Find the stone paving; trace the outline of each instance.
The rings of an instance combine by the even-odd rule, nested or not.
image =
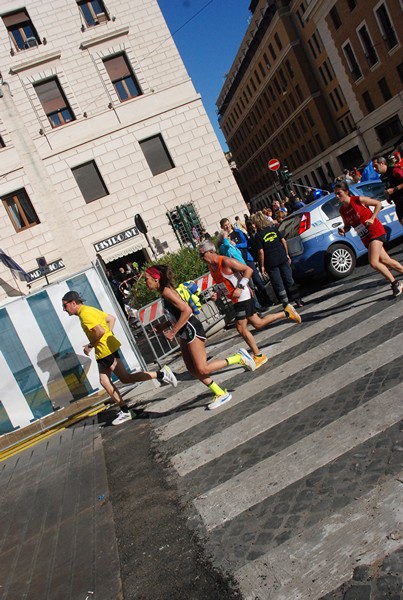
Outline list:
[[[0,599],[101,600],[240,600],[233,576],[254,561],[274,553],[367,496],[378,492],[386,481],[402,481],[403,421],[398,421],[311,472],[301,473],[298,479],[208,531],[194,506],[194,499],[251,471],[266,461],[344,418],[357,409],[366,407],[382,393],[390,392],[403,381],[400,356],[357,373],[357,379],[347,386],[341,379],[339,387],[300,411],[179,477],[171,462],[174,457],[217,434],[224,437],[226,431],[315,381],[332,375],[338,369],[396,339],[403,333],[403,319],[395,318],[366,334],[365,320],[387,314],[393,306],[382,281],[367,281],[368,267],[342,285],[331,286],[303,309],[305,329],[323,320],[323,328],[301,344],[283,344],[299,326],[273,327],[257,335],[275,350],[281,343],[283,350],[252,376],[237,368],[226,371],[225,386],[233,390],[249,384],[251,397],[220,410],[162,443],[158,436],[161,426],[193,414],[208,415],[202,411],[211,394],[195,392],[195,383],[189,379],[178,356],[170,362],[182,382],[175,392],[166,387],[132,394],[136,420],[116,428],[107,426],[114,414],[109,410],[65,430],[0,463],[0,511],[2,526],[0,537]],[[244,600],[280,599],[287,600],[403,600],[403,526],[382,533],[397,549],[368,563],[357,555],[349,577],[323,594],[283,597],[274,587],[268,595],[244,595]],[[213,340],[209,353],[224,356],[235,349],[240,340],[232,329]],[[301,370],[297,368],[301,357],[328,342],[328,351]],[[295,365],[295,375],[281,379],[281,385],[271,379],[271,373],[281,373],[282,366]],[[163,398],[175,400],[175,394],[187,394],[188,400],[163,411]],[[328,300],[342,298],[347,289],[352,297],[340,301],[334,309],[320,308]],[[349,343],[350,332],[361,322],[364,326],[361,338]],[[334,571],[341,549],[335,548],[328,572]],[[344,348],[332,349],[333,339],[345,335]],[[338,322],[326,327],[328,315],[338,315]],[[358,314],[348,315],[353,302],[357,302]]]

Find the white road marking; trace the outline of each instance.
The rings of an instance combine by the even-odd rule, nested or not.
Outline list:
[[[201,516],[207,529],[211,530],[234,518],[241,513],[323,466],[395,424],[403,418],[403,408],[401,400],[403,396],[403,382],[363,405],[273,456],[264,460],[241,473],[234,478],[219,485],[194,500],[195,505]]]
[[[373,489],[359,500],[353,502],[328,518],[246,565],[235,572],[235,577],[239,584],[244,600],[316,600],[335,589],[352,577],[354,568],[359,565],[371,564],[402,547],[402,538],[395,540],[389,535],[396,532],[403,533],[403,484],[396,480],[389,480],[385,483]]]
[[[172,458],[171,462],[179,475],[183,476],[232,450],[258,435],[272,428],[296,414],[359,379],[366,374],[402,356],[403,352],[403,333],[361,356],[348,362],[334,371],[315,380],[278,401],[254,413],[248,417],[194,445]],[[250,392],[254,393],[252,382]]]

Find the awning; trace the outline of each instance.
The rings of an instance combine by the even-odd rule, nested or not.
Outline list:
[[[136,236],[137,241],[135,243],[133,239],[129,239],[119,244],[115,245],[103,250],[98,253],[101,257],[105,263],[111,262],[117,259],[122,257],[133,253],[143,249],[147,247],[147,244],[143,236],[140,233],[139,237]]]

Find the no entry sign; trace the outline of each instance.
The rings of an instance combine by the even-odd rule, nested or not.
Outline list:
[[[280,167],[280,162],[277,158],[273,158],[268,161],[268,168],[272,171],[277,171]]]

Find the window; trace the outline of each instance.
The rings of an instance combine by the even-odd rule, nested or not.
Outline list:
[[[369,66],[372,67],[378,62],[378,57],[373,44],[366,25],[364,25],[358,30],[358,34],[366,57],[368,62]]]
[[[375,106],[374,105],[371,97],[368,91],[367,91],[363,93],[362,97],[364,101],[366,108],[369,113],[375,110]]]
[[[300,102],[303,102],[304,99],[302,91],[299,85],[300,84],[296,84],[295,89]]]
[[[333,92],[330,92],[329,95],[329,97],[332,103],[333,107],[336,112],[338,111],[338,106],[337,106]]]
[[[381,146],[391,141],[397,139],[395,138],[403,133],[403,127],[398,114],[390,119],[379,126],[374,128],[379,139]],[[354,164],[360,164],[359,162]]]
[[[316,51],[314,47],[311,39],[309,39],[308,42],[308,44],[310,48],[312,54],[315,60],[317,57]]]
[[[334,26],[336,30],[341,26],[341,20],[338,12],[336,6],[334,6],[330,11],[330,13],[329,13],[332,20]]]
[[[319,32],[314,32],[312,36],[314,42],[316,46],[317,52],[320,53],[321,51],[321,42],[320,44],[321,38]]]
[[[295,74],[292,66],[289,60],[286,60],[285,63],[286,68],[289,76],[292,78],[293,78]]]
[[[354,52],[350,43],[348,41],[343,47],[343,51],[345,55],[347,63],[351,72],[353,80],[356,81],[362,76],[361,70],[356,59]]]
[[[355,9],[357,2],[356,4],[356,0],[347,0],[347,4],[350,10],[350,11],[354,10],[354,7]]]
[[[52,127],[54,128],[65,124],[76,119],[68,103],[57,78],[53,78],[40,83],[34,84],[34,87],[39,99]]]
[[[41,42],[39,37],[26,10],[24,9],[7,15],[3,15],[2,17],[4,24],[17,51],[25,50],[32,47],[37,47]]]
[[[400,63],[397,67],[397,71],[401,81],[403,84],[403,63]]]
[[[397,38],[387,11],[385,4],[381,4],[377,10],[375,11],[382,34],[386,45],[389,50],[395,47],[398,43]]]
[[[171,169],[175,166],[166,147],[161,135],[156,135],[140,142],[140,146],[142,150],[153,175],[156,175]]]
[[[323,64],[323,65],[326,71],[329,81],[332,81],[333,79],[332,71],[332,67],[330,66],[329,65],[327,59]]]
[[[40,223],[32,204],[24,188],[2,197],[2,201],[8,215],[13,224],[14,228],[18,232]]]
[[[334,90],[334,93],[340,108],[343,108],[344,104],[345,104],[344,97],[341,91],[337,86]]]
[[[392,97],[392,95],[387,82],[385,78],[383,78],[378,81],[378,84],[382,94],[384,100],[387,101]]]
[[[321,66],[319,66],[319,69],[318,69],[321,76],[322,80],[325,86],[326,84],[327,86],[327,81],[325,76],[324,71],[323,71]]]
[[[279,36],[278,33],[275,33],[274,35],[274,39],[278,48],[279,51],[283,50],[282,49],[282,44]]]
[[[1,135],[0,136],[0,149],[5,148],[6,145]]]
[[[269,50],[274,61],[276,58],[276,54],[272,45],[273,44],[269,44]]]
[[[301,128],[304,133],[307,133],[307,128],[304,120],[302,116],[299,116],[299,123]]]
[[[120,102],[136,97],[142,94],[142,92],[135,76],[132,71],[125,54],[120,54],[104,60],[104,64],[112,83],[119,98]]]
[[[100,24],[109,20],[109,16],[105,8],[105,6],[102,0],[79,0],[78,3],[79,9],[87,27],[92,27]]]
[[[73,168],[72,167],[72,172],[79,188],[87,204],[102,197],[109,195],[106,187],[96,165],[95,161],[91,161]]]
[[[311,113],[309,109],[306,109],[305,114],[309,124],[312,128],[315,124],[314,120]]]

